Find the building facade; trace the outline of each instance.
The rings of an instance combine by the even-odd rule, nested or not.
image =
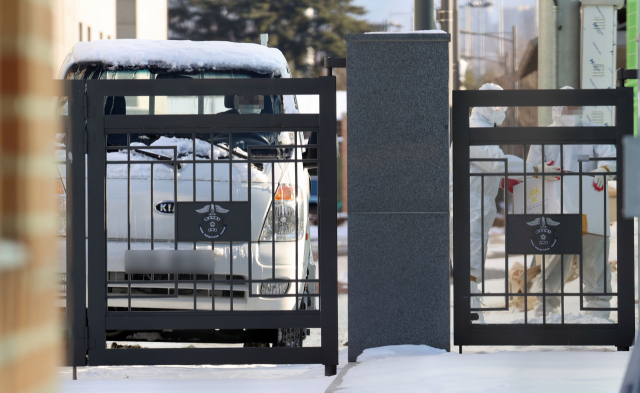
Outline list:
[[[80,41],[92,41],[102,39],[135,38],[163,40],[167,39],[167,0],[52,0],[53,32],[52,37],[53,41],[52,52],[54,77],[56,77],[65,58],[73,46]]]
[[[168,15],[167,0],[116,0],[116,7],[117,38],[122,39],[126,38],[151,39],[167,39],[168,23],[167,19]]]

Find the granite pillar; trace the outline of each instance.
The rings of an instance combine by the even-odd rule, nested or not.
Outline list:
[[[348,147],[349,241],[349,361],[353,361],[367,348],[389,345],[422,344],[444,349],[450,349],[449,283],[448,124],[449,115],[448,94],[449,60],[448,52],[449,34],[361,34],[347,35]]]

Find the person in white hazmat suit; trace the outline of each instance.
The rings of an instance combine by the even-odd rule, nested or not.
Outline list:
[[[583,238],[582,250],[583,254],[583,293],[604,293],[605,281],[607,293],[611,293],[611,269],[609,263],[605,263],[605,242],[608,256],[609,244],[609,236],[600,236],[585,234]],[[612,145],[564,145],[562,165],[565,172],[579,172],[579,156],[587,156],[593,158],[616,157],[616,148]],[[574,255],[564,255],[564,282],[561,282],[561,255],[546,255],[544,290],[548,293],[559,293],[562,285],[567,281]],[[599,125],[582,118],[583,108],[559,106],[552,109],[553,123],[549,126],[556,127],[574,127],[595,126]],[[616,171],[616,161],[589,161],[582,163],[582,171],[603,174]],[[611,296],[585,296],[586,308],[609,308]],[[544,154],[545,161],[553,160],[557,163],[561,162],[560,145],[545,145]],[[556,296],[547,297],[544,309],[547,315],[551,313],[559,313],[560,298]],[[532,145],[527,158],[528,162],[535,165],[542,161],[542,149],[540,145]],[[605,175],[593,177],[593,186],[599,192],[607,192],[607,181],[614,177]],[[530,293],[543,293],[542,273],[535,278]],[[609,319],[610,311],[594,311],[586,311],[586,314],[605,319]],[[534,312],[537,317],[543,316],[543,305],[539,298],[534,305]],[[564,197],[566,202],[570,192],[578,193],[578,190],[568,190],[565,184]],[[561,89],[574,89],[566,86]],[[565,214],[567,208],[565,201]]]
[[[502,178],[498,175],[505,172],[503,161],[471,161],[470,167],[470,293],[481,293],[478,287],[482,279],[482,264],[486,256],[489,231],[493,224],[497,214],[495,198],[498,194]],[[498,160],[507,159],[509,172],[523,172],[523,165],[526,165],[526,171],[532,173],[542,171],[542,165],[535,166],[514,155],[506,155],[499,146],[495,145],[488,146],[470,146],[470,159],[477,158],[485,159],[489,158]],[[494,127],[502,124],[506,116],[506,107],[473,107],[468,125],[473,128],[480,127]],[[450,214],[453,215],[453,189],[452,156],[450,151],[450,191],[449,196]],[[498,84],[486,83],[480,87],[480,90],[503,90]],[[471,296],[471,308],[481,308],[481,298],[477,296]],[[473,176],[474,173],[496,173],[496,177],[484,177],[484,194],[482,188],[482,180],[480,176]],[[451,215],[450,220],[450,255],[453,255],[453,237],[452,230],[453,220]],[[546,163],[545,172],[559,172],[560,168]],[[475,323],[485,323],[481,312],[473,311],[480,317]],[[463,238],[456,241],[467,241]],[[484,199],[484,208],[481,204]]]

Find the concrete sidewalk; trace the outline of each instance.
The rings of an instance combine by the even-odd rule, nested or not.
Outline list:
[[[358,359],[362,362],[351,363],[340,372],[326,392],[445,392],[449,393],[484,392],[539,392],[552,393],[619,392],[631,352],[604,352],[583,350],[553,351],[528,350],[516,352],[511,351],[482,354],[433,353],[433,349],[425,346],[395,346],[368,350]]]

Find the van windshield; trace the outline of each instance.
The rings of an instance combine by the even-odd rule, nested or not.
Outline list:
[[[195,114],[214,115],[278,114],[284,113],[282,96],[272,95],[257,96],[237,95],[219,96],[118,96],[105,98],[104,107],[104,115],[191,115]],[[103,80],[204,79],[228,79],[273,78],[274,74],[264,74],[243,70],[199,70],[174,72],[166,69],[157,68],[137,69],[119,69],[111,70],[100,64],[75,64],[69,68],[65,78],[76,80],[98,79]],[[233,133],[231,140],[233,151],[247,152],[247,146],[293,144],[293,136],[288,132],[249,132],[247,133]],[[288,156],[292,149],[271,149],[252,149],[252,156]],[[126,134],[122,134],[120,139],[115,135],[110,136],[108,146],[127,146]],[[136,142],[143,142],[150,145],[159,138],[159,134],[137,135]],[[229,146],[229,134],[221,134],[214,137],[213,143],[218,146]]]
[[[260,96],[230,95],[228,96],[157,96],[153,97],[143,96],[127,96],[107,97],[105,104],[105,115],[155,115],[178,114],[279,114],[284,113],[282,96]],[[221,70],[180,71],[175,72],[160,68],[109,70],[102,65],[88,64],[76,64],[70,67],[66,75],[66,79],[83,80],[93,79],[110,80],[191,79],[235,79],[274,78],[274,74],[260,74],[255,72],[243,70]]]

